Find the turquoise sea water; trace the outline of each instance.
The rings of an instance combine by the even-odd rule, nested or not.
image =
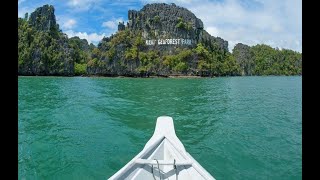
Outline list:
[[[189,153],[210,173],[217,179],[302,179],[302,77],[238,77],[191,79],[156,79],[107,78],[59,77],[19,77],[18,82],[18,179],[106,179],[112,175],[142,150],[145,144],[152,135],[157,117],[163,115],[168,115],[173,117],[177,135]]]

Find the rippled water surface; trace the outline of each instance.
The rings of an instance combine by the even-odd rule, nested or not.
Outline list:
[[[59,77],[18,77],[18,179],[105,179],[112,175],[142,150],[145,144],[152,135],[157,117],[163,115],[173,116],[177,135],[184,145],[187,151],[211,174],[218,179],[301,179],[302,173],[302,96],[301,77],[244,77],[189,79],[153,79],[107,78]]]

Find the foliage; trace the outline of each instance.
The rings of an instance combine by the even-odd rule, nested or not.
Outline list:
[[[75,63],[75,75],[81,75],[86,74],[86,70],[87,66],[86,64],[81,64]]]
[[[188,68],[188,67],[185,62],[181,62],[181,61],[174,67],[174,71],[181,72],[183,72],[187,70]]]
[[[182,19],[184,18],[178,17],[177,24],[176,23],[176,28],[184,29],[189,31],[190,30],[192,29],[192,23],[190,22],[186,22]]]
[[[75,75],[93,74],[104,75],[127,75],[134,76],[138,75],[161,74],[168,75],[171,73],[200,75],[201,76],[225,76],[248,75],[302,75],[302,54],[288,49],[275,49],[267,45],[259,44],[251,47],[245,45],[236,46],[231,54],[220,48],[219,42],[203,39],[193,48],[188,47],[183,49],[175,46],[170,51],[166,50],[162,51],[157,50],[151,46],[146,46],[145,39],[142,35],[142,30],[131,31],[130,28],[117,32],[109,37],[104,37],[99,43],[97,47],[91,43],[90,46],[87,40],[76,37],[69,38],[59,30],[59,25],[54,23],[56,17],[52,16],[54,10],[52,6],[45,6],[48,10],[48,16],[42,15],[38,9],[36,14],[25,15],[25,18],[18,18],[18,73],[21,75]],[[192,30],[192,22],[186,22],[180,16],[177,20],[176,28],[187,30]],[[147,18],[147,23],[160,23],[160,17],[156,15],[152,18]],[[156,29],[150,29],[148,38],[155,38],[155,33]]]
[[[62,33],[55,28],[51,28],[49,31],[37,30],[37,28],[40,28],[40,25],[34,26],[30,23],[31,19],[27,20],[26,18],[18,18],[18,73],[24,75],[74,75],[74,59],[80,59],[76,51],[68,44],[68,40],[65,34]]]
[[[157,16],[154,16],[153,20],[155,23],[159,23],[160,21],[160,16],[156,15]]]
[[[283,49],[281,50],[275,49],[267,45],[259,44],[250,48],[253,55],[253,61],[255,66],[253,69],[253,74],[256,75],[301,75],[302,73],[301,68],[302,70],[302,54],[291,50]]]

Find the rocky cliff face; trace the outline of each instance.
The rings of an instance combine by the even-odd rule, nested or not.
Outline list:
[[[58,30],[59,28],[60,27],[56,24],[56,20],[54,12],[54,7],[51,5],[45,5],[43,6],[38,8],[32,13],[31,14],[29,18],[29,24],[39,31],[43,31]]]
[[[65,76],[82,75],[125,76],[143,76],[156,75],[160,76],[179,75],[217,76],[250,75],[294,75],[301,74],[302,54],[286,49],[279,50],[263,44],[250,47],[240,43],[235,46],[232,55],[228,50],[228,42],[218,37],[214,37],[204,30],[203,22],[187,9],[173,4],[156,3],[148,4],[138,11],[130,10],[128,14],[128,23],[119,22],[117,33],[108,37],[104,37],[96,47],[92,44],[88,45],[88,41],[77,37],[69,38],[60,30],[55,18],[53,6],[48,5],[38,8],[28,17],[18,19],[18,75],[61,75]]]
[[[218,37],[214,37],[209,34],[204,30],[204,26],[202,21],[193,14],[192,12],[185,8],[177,6],[175,4],[155,3],[146,5],[139,11],[129,10],[128,15],[128,20],[127,27],[132,31],[142,31],[142,37],[147,40],[162,39],[186,39],[191,40],[190,44],[186,43],[178,42],[167,45],[168,43],[164,45],[157,42],[148,46],[147,45],[148,49],[157,49],[161,51],[161,52],[168,51],[170,52],[173,48],[180,47],[193,48],[199,43],[201,43],[208,47],[211,50],[219,50],[227,52],[228,50],[228,42]]]
[[[241,43],[237,43],[239,44],[236,44],[233,50],[233,53],[234,57],[239,64],[241,69],[241,75],[246,75],[244,76],[251,75],[252,75],[254,66],[253,58],[253,54],[250,50],[250,46]]]
[[[80,39],[80,38],[76,36],[74,37],[69,38],[69,42],[71,43],[75,43],[78,47],[76,47],[83,51],[88,52],[92,51],[93,47],[91,46],[95,46],[91,44],[90,46],[88,42],[86,39]]]
[[[114,35],[105,38],[98,44],[98,48],[102,55],[98,60],[100,61],[99,65],[92,66],[98,63],[90,63],[87,69],[89,74],[126,75],[124,76],[138,76],[143,72],[160,75],[181,74],[189,75],[204,74],[200,71],[208,72],[213,61],[217,60],[222,62],[228,53],[228,42],[218,37],[214,37],[204,30],[203,22],[190,11],[185,8],[177,6],[174,4],[156,3],[145,5],[140,11],[128,10],[128,21],[126,25],[119,21],[118,32]],[[207,73],[212,75],[214,73]]]
[[[24,19],[18,18],[18,74],[23,75],[62,75],[66,76],[74,74],[74,62],[76,55],[75,51],[69,44],[69,40],[66,35],[60,32],[54,13],[54,8],[50,5],[45,5],[38,8],[30,15],[29,19],[25,18]]]

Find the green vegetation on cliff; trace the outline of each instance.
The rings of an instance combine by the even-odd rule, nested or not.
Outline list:
[[[241,75],[302,75],[302,54],[291,50],[286,49],[278,50],[280,49],[275,49],[267,45],[260,44],[250,47],[246,45],[239,43],[234,47],[233,51],[233,55],[237,61],[241,68],[240,69]]]
[[[109,37],[104,37],[96,47],[92,44],[88,44],[87,40],[76,37],[69,38],[61,31],[56,23],[53,6],[47,5],[36,9],[30,16],[26,14],[25,18],[18,18],[18,75],[61,75],[65,76],[82,75],[127,76],[141,76],[158,75],[162,76],[175,75],[220,76],[255,75],[302,75],[302,54],[288,49],[275,49],[267,45],[260,44],[251,47],[240,43],[235,46],[232,53],[228,52],[227,46],[228,42],[218,37],[216,38],[209,35],[203,28],[202,22],[186,9],[164,4],[153,4],[144,6],[141,12],[129,11],[129,17],[138,19],[130,19],[130,24]],[[176,37],[180,34],[194,40],[193,46],[146,46],[145,40],[151,39]],[[173,24],[165,25],[161,22],[166,19],[159,14],[148,17],[148,13],[162,12],[162,5],[173,9],[167,12],[177,11],[179,15],[172,20]],[[174,33],[170,36],[158,33],[166,31],[170,33]],[[146,21],[145,26],[141,26],[141,21]]]
[[[51,29],[47,31],[38,31],[24,19],[19,18],[18,21],[18,70],[19,74],[26,75],[65,75],[65,76],[74,74],[74,61],[77,55],[74,51],[70,46],[68,42],[68,38],[63,34],[55,29]]]
[[[66,35],[59,31],[58,26],[55,21],[54,10],[53,6],[45,5],[44,7],[38,8],[31,14],[30,18],[26,15],[24,19],[18,17],[18,73],[24,75],[62,75],[66,76],[70,75],[74,75],[74,61],[78,55],[70,46]]]

